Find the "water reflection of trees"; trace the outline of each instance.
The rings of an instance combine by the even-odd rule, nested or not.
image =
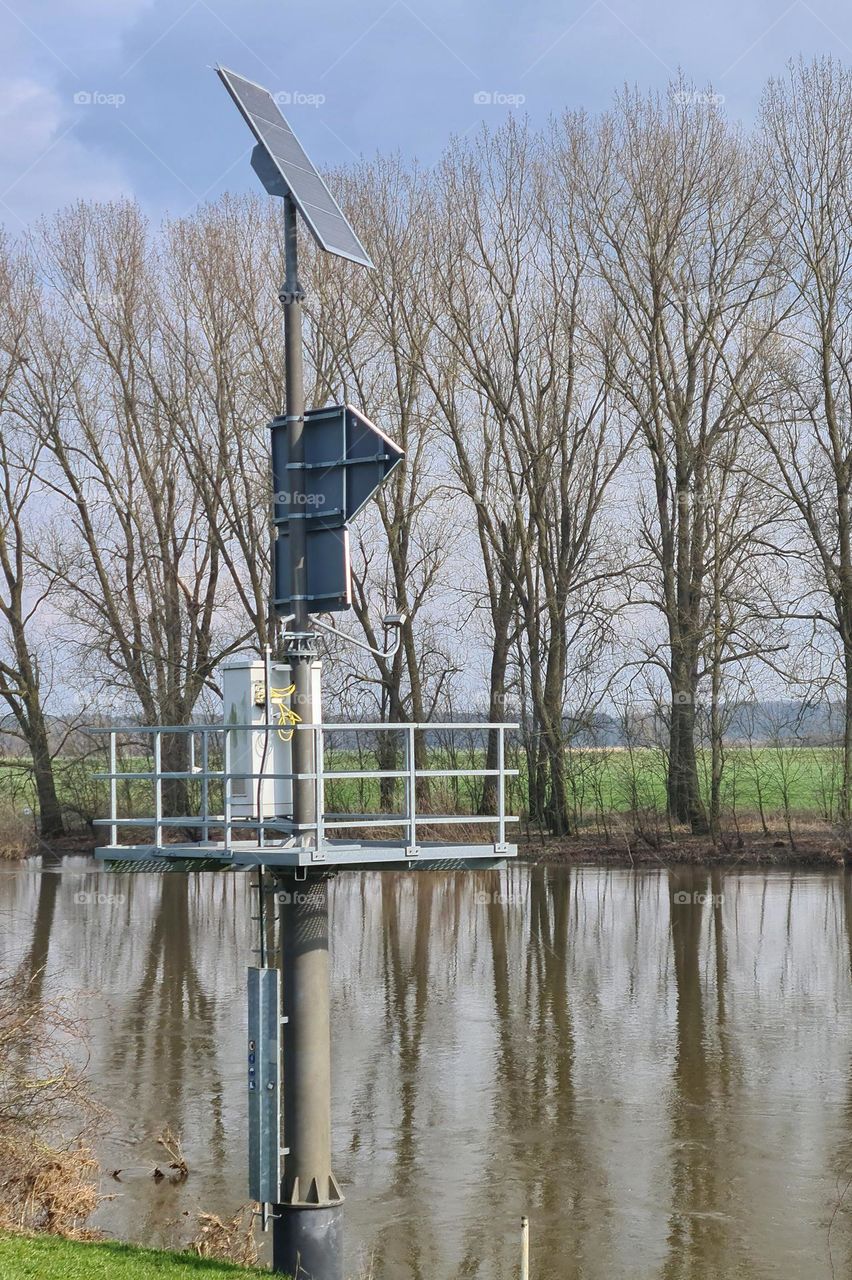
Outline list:
[[[38,890],[30,943],[17,968],[16,975],[27,989],[29,999],[38,1002],[42,997],[56,910],[57,897],[60,883],[60,874],[53,860],[46,862],[38,879]]]
[[[670,874],[670,913],[676,999],[676,1044],[671,1100],[671,1205],[668,1234],[668,1254],[663,1272],[667,1280],[728,1274],[730,1237],[726,1222],[729,1207],[733,1154],[725,1138],[732,1080],[730,1044],[725,1025],[725,958],[721,873],[700,868],[676,868]],[[704,969],[715,986],[715,1003],[702,964],[705,941],[713,959]]]
[[[137,1113],[159,1130],[167,1126],[183,1136],[186,1144],[196,1144],[197,1107],[201,1101],[206,1124],[203,1139],[205,1162],[220,1170],[225,1162],[226,1136],[223,1114],[224,1083],[221,1075],[214,1001],[203,986],[195,953],[199,929],[190,912],[190,891],[196,887],[188,876],[167,873],[161,877],[159,902],[151,920],[140,969],[128,976],[130,994],[123,1008],[121,1034],[111,1041],[110,1074]],[[176,1204],[165,1206],[157,1199],[149,1199],[138,1239],[156,1238],[162,1229],[164,1213],[176,1213]],[[235,1189],[214,1177],[205,1192],[212,1200],[231,1204]],[[151,1150],[154,1131],[146,1135]]]
[[[827,1227],[852,1172],[852,1057],[844,1040],[852,977],[852,882],[849,877],[738,876],[685,869],[657,874],[516,867],[496,874],[342,876],[332,885],[336,1096],[335,1133],[347,1188],[347,1234],[374,1247],[375,1272],[389,1280],[436,1275],[501,1280],[516,1268],[519,1214],[533,1218],[533,1271],[538,1280],[645,1275],[673,1280],[774,1274],[794,1240],[812,1253],[815,1275],[828,1274]],[[125,1187],[107,1225],[118,1233],[162,1239],[162,1219],[198,1205],[228,1210],[244,1192],[244,1160],[240,1074],[249,905],[246,882],[236,877],[100,878],[100,888],[126,898],[111,909],[84,910],[72,904],[77,880],[50,875],[4,889],[0,907],[17,932],[7,951],[22,974],[61,974],[65,989],[92,992],[96,1076],[134,1141],[170,1122],[201,1157],[187,1192],[157,1193],[148,1179]],[[833,1218],[830,1239],[836,1275],[851,1264],[849,1191]],[[806,1133],[809,1146],[786,1168],[784,1157]],[[792,1186],[796,1206],[782,1207]]]
[[[687,868],[655,875],[517,868],[502,878],[462,877],[450,884],[423,877],[390,878],[361,896],[358,930],[348,919],[342,935],[357,947],[350,960],[362,992],[376,982],[383,1002],[372,1018],[372,1044],[354,1066],[351,1175],[358,1185],[349,1207],[356,1220],[366,1197],[379,1205],[377,1226],[359,1229],[376,1244],[376,1269],[389,1277],[510,1275],[517,1259],[517,1224],[522,1211],[533,1217],[533,1270],[542,1277],[658,1275],[670,1279],[767,1274],[786,1251],[788,1239],[773,1239],[784,1180],[784,1144],[793,1130],[782,1113],[766,1112],[754,1063],[783,1086],[788,1069],[809,1070],[798,1049],[786,1063],[766,1062],[760,1017],[783,1018],[791,974],[816,983],[821,960],[801,949],[817,940],[805,908],[777,873],[746,879]],[[788,1233],[821,1244],[825,1235],[812,1203],[802,1203]],[[462,1116],[452,1098],[458,1088],[467,1093],[469,1113]],[[443,1152],[433,1148],[434,1129],[447,1135]]]
[[[533,1261],[546,1276],[557,1259],[559,1277],[579,1275],[599,1244],[615,1232],[618,1209],[607,1186],[606,1145],[598,1142],[595,1100],[576,1100],[574,1001],[584,1010],[587,1028],[600,997],[593,951],[607,934],[614,904],[606,879],[586,895],[594,879],[521,870],[503,876],[463,876],[437,885],[430,877],[385,878],[380,888],[382,1024],[353,1094],[353,1132],[360,1170],[382,1146],[376,1137],[376,1107],[382,1108],[382,1125],[392,1132],[392,1171],[386,1185],[390,1221],[374,1235],[376,1270],[390,1276],[509,1274],[516,1255],[520,1213],[530,1211],[535,1221]],[[469,1091],[471,1143],[460,1145],[446,1097],[459,1087]],[[643,889],[632,893],[628,927],[635,968]],[[430,1125],[446,1125],[445,1163],[427,1148]],[[368,904],[362,901],[363,929],[377,929]],[[447,1058],[447,1034],[435,1024],[453,1024],[452,1057]],[[453,1061],[461,1082],[446,1075]],[[635,970],[626,985],[637,991]],[[443,977],[447,990],[435,990]]]
[[[852,1046],[847,1046],[848,1061],[845,1096],[842,1108],[842,1135],[832,1161],[835,1184],[835,1194],[827,1207],[826,1244],[834,1275],[852,1275]],[[852,873],[848,872],[839,875],[836,882],[838,895],[842,900],[842,927],[850,984],[852,984]]]

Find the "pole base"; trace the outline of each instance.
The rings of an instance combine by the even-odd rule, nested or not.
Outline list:
[[[273,1272],[290,1276],[295,1280],[343,1280],[343,1203],[317,1208],[279,1204],[275,1206],[273,1225]]]

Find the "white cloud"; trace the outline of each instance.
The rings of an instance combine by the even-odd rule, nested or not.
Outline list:
[[[12,232],[41,213],[80,198],[111,199],[127,193],[130,186],[116,162],[82,141],[77,132],[85,118],[82,114],[87,108],[75,105],[72,96],[66,101],[54,90],[29,77],[0,80],[0,202],[0,216]]]

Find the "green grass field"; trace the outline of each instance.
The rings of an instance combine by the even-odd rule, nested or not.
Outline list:
[[[801,818],[832,819],[836,814],[841,778],[841,758],[837,748],[792,746],[788,747],[731,748],[726,750],[721,785],[721,809],[730,815],[789,814]],[[666,785],[666,760],[664,752],[644,748],[632,751],[624,749],[605,752],[569,752],[566,760],[569,793],[576,813],[581,821],[597,815],[622,813],[638,809],[665,811]],[[710,752],[700,752],[698,764],[705,800],[710,799]]]
[[[831,821],[836,815],[840,781],[840,754],[838,748],[801,746],[732,747],[726,750],[721,791],[722,812],[732,819],[757,815]],[[577,827],[599,827],[608,817],[639,810],[665,813],[666,758],[661,749],[646,748],[566,749],[566,778],[571,810]],[[331,812],[360,813],[404,810],[404,782],[398,779],[391,784],[389,805],[381,806],[378,780],[328,779],[326,783],[326,809]],[[59,761],[57,779],[60,797],[75,813],[104,814],[108,800],[107,785],[92,778],[106,763]],[[435,778],[431,781],[429,807],[435,812],[475,813],[481,797],[482,779]],[[0,762],[0,815],[19,814],[36,806],[32,787],[20,765]],[[143,779],[118,784],[120,811],[127,816],[146,815],[153,811],[152,783]],[[429,759],[430,768],[483,768],[484,752],[467,747],[454,752],[432,749]],[[507,763],[519,768],[519,776],[509,781],[506,798],[511,812],[523,813],[526,806],[526,759],[518,751]],[[373,753],[336,750],[327,754],[325,765],[328,771],[376,768]],[[698,753],[705,797],[709,796],[710,753]],[[122,768],[143,771],[151,764],[139,756],[123,760]],[[215,783],[210,788],[211,810],[221,812],[221,796]],[[200,785],[189,783],[190,807],[198,804]]]
[[[239,1280],[250,1280],[269,1275],[268,1271],[203,1260],[191,1254],[162,1252],[116,1243],[77,1243],[50,1236],[27,1237],[0,1235],[0,1280]]]
[[[721,787],[721,808],[730,815],[793,815],[797,817],[831,820],[836,814],[841,778],[841,758],[838,749],[830,747],[784,746],[728,749],[725,754]],[[578,825],[592,824],[603,817],[645,809],[665,813],[667,760],[664,751],[648,748],[566,750],[566,777],[569,801]],[[327,807],[332,810],[363,812],[378,807],[379,791],[376,782],[327,781]],[[463,812],[475,810],[481,796],[481,780],[435,779],[431,807]],[[508,783],[508,803],[513,812],[523,812],[526,806],[526,759],[520,753],[508,762],[518,768],[519,776]],[[429,763],[439,767],[483,767],[483,752],[461,752],[451,761],[433,756]],[[709,801],[711,760],[709,752],[699,752],[699,768],[705,799]],[[403,808],[403,785],[397,782],[394,793],[395,808]],[[329,761],[327,768],[353,768],[352,761],[341,759]]]

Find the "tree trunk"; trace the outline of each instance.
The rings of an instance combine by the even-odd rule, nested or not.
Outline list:
[[[724,727],[721,709],[722,686],[721,665],[721,656],[717,646],[715,650],[711,683],[710,729],[711,761],[709,818],[710,832],[715,845],[721,836],[721,791],[725,757],[724,752]],[[715,604],[717,617],[719,615],[718,599]]]
[[[39,812],[39,829],[43,840],[60,839],[65,833],[62,809],[57,794],[52,760],[46,728],[40,708],[30,709],[29,716],[29,745],[33,763],[33,769]]]
[[[379,772],[390,772],[400,770],[400,733],[391,731],[379,731],[377,735],[376,756]],[[399,793],[399,780],[394,778],[380,778],[380,811],[389,813],[396,810],[396,798]],[[400,723],[404,721],[404,708],[399,697],[399,683],[397,678],[387,691],[388,697],[387,723]]]
[[[557,729],[548,733],[546,741],[549,771],[549,790],[545,815],[548,828],[553,835],[562,836],[570,834],[571,822],[568,807],[566,786],[564,741],[561,731],[561,723],[558,723]]]
[[[379,771],[383,773],[399,770],[399,748],[398,735],[391,732],[378,732],[376,736],[377,740],[376,749],[376,758]],[[395,811],[395,800],[398,790],[398,779],[394,778],[382,777],[380,781],[380,811],[389,813]]]
[[[163,772],[189,772],[189,736],[185,734],[173,734],[163,734],[161,741],[161,768]],[[164,779],[162,786],[163,815],[167,817],[178,817],[189,816],[188,780],[184,778]],[[184,838],[195,840],[200,838],[200,829],[187,827],[184,831],[169,827],[165,834],[181,834]],[[181,720],[169,720],[168,723],[181,723]],[[256,789],[257,785],[256,780],[249,784]]]
[[[684,681],[673,682],[671,708],[668,783],[668,807],[670,815],[675,821],[689,826],[693,834],[706,834],[708,830],[707,816],[701,795],[695,746],[695,712],[694,693],[684,688]]]
[[[20,700],[12,703],[13,711],[23,734],[33,762],[33,771],[39,810],[39,832],[44,839],[57,839],[65,834],[64,823],[61,806],[57,795],[47,727],[43,713],[37,669],[31,655],[23,626],[16,618],[12,630],[21,689]]]
[[[544,688],[534,685],[542,701],[540,709],[543,726],[543,742],[546,755],[548,780],[545,810],[546,825],[552,834],[561,836],[569,833],[571,825],[568,809],[565,770],[565,743],[563,727],[563,700],[567,659],[567,648],[564,624],[564,600],[560,600],[552,610],[550,643],[548,649]]]
[[[719,839],[721,834],[721,792],[724,767],[724,749],[721,728],[714,722],[711,731],[711,771],[709,821],[709,828],[715,844]]]
[[[843,771],[839,796],[840,817],[842,824],[848,824],[852,813],[852,637],[843,636],[844,642],[845,691],[844,708]]]
[[[502,722],[505,718],[506,678],[509,650],[509,642],[505,623],[509,620],[495,618],[495,634],[490,667],[489,706],[489,723]],[[485,777],[479,815],[495,814],[497,810],[498,796],[497,781],[496,777]],[[488,735],[485,765],[486,770],[498,769],[499,749],[499,731],[493,729]]]
[[[532,736],[527,748],[528,768],[528,808],[531,821],[542,830],[546,829],[547,821],[546,809],[547,781],[547,760],[543,745],[543,737],[540,723],[537,717],[533,717]]]

